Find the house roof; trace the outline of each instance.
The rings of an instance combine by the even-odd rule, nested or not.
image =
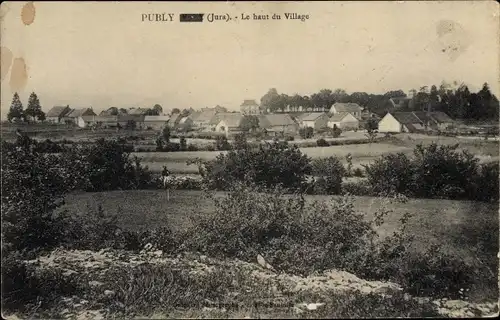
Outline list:
[[[171,115],[169,120],[168,121],[169,124],[171,125],[175,125],[179,121],[181,117],[180,118],[180,113],[175,113]]]
[[[311,113],[300,113],[302,114],[294,115],[294,116],[297,122],[298,120],[298,122],[302,121],[302,119],[310,114]]]
[[[189,116],[185,116],[187,117],[183,117],[179,120],[179,124],[183,124],[187,122],[186,121],[190,119]]]
[[[294,125],[296,124],[294,120],[292,119],[290,115],[286,114],[266,114],[268,115],[263,115],[259,117],[259,119],[263,127],[282,126]]]
[[[445,113],[443,112],[438,111],[440,112],[431,112],[430,115],[436,122],[441,123],[450,123],[454,120]]]
[[[95,114],[91,108],[83,108],[79,109],[74,109],[69,112],[66,116],[68,117],[72,117],[76,118],[81,116],[88,111],[91,110],[94,115],[96,115]],[[92,115],[91,113],[90,115]]]
[[[221,113],[217,115],[220,120],[217,122],[224,121],[227,127],[232,128],[239,127],[241,122],[244,116],[240,113]]]
[[[149,109],[140,108],[136,108],[134,109],[130,109],[128,112],[129,115],[144,115],[148,110]]]
[[[157,116],[145,116],[144,120],[145,122],[156,121],[165,121],[165,122],[169,120],[170,118],[169,116],[165,115],[159,115]]]
[[[95,120],[96,117],[99,117],[97,116],[95,114],[93,115],[84,115],[80,117],[86,121],[91,121]]]
[[[55,106],[47,112],[46,116],[49,117],[60,117],[64,116],[67,111],[69,107],[70,106]]]
[[[193,121],[198,122],[208,122],[218,113],[214,110],[216,109],[205,109],[204,111],[198,112],[193,113],[190,117]]]
[[[395,113],[390,113],[396,120],[402,124],[421,123],[421,121],[414,113],[410,112],[393,112]]]
[[[247,99],[249,100],[244,100],[242,104],[240,105],[243,106],[258,106],[258,105],[255,100]]]
[[[356,103],[335,103],[333,106],[337,112],[360,112],[362,111],[362,107],[358,104]]]
[[[348,112],[339,112],[339,113],[332,115],[329,119],[329,121],[331,121],[335,122],[340,121],[348,115],[351,114]],[[354,117],[352,114],[350,115]]]
[[[314,121],[318,119],[320,117],[326,114],[324,113],[310,113],[303,117],[301,117],[301,121]]]

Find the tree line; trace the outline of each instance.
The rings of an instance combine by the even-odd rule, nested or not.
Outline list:
[[[24,109],[23,105],[17,92],[15,92],[13,96],[12,102],[7,116],[8,121],[11,122],[15,119],[17,120],[21,120],[24,122],[37,119],[39,121],[44,121],[46,117],[45,113],[42,111],[40,102],[35,92],[32,92],[29,97],[28,102],[26,109]]]
[[[330,109],[334,103],[356,103],[373,113],[382,116],[391,111],[421,111],[429,108],[433,111],[442,111],[454,118],[468,120],[491,120],[498,119],[500,106],[498,98],[491,93],[488,83],[484,83],[483,87],[476,93],[471,92],[467,85],[463,84],[442,82],[439,86],[434,85],[421,87],[418,91],[414,89],[410,90],[411,98],[401,89],[390,91],[383,94],[371,94],[364,92],[355,92],[348,94],[344,89],[337,89],[333,91],[329,89],[322,89],[310,96],[297,94],[291,95],[280,93],[274,88],[270,89],[260,100],[262,107],[274,112],[284,111],[287,106],[294,108],[301,106],[305,109],[310,108],[317,108]],[[401,103],[396,106],[391,103],[390,98],[402,98]]]

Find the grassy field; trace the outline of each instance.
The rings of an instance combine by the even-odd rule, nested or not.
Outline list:
[[[361,165],[368,164],[382,155],[401,152],[410,155],[413,153],[413,148],[419,143],[427,145],[433,142],[444,145],[449,145],[459,143],[459,148],[466,150],[474,154],[483,162],[490,162],[499,161],[499,146],[498,142],[476,141],[474,142],[461,140],[456,138],[436,137],[440,139],[427,139],[413,138],[413,140],[403,139],[390,143],[382,143],[351,145],[323,147],[299,148],[302,152],[312,158],[320,158],[332,156],[337,156],[345,163],[345,158],[347,154],[351,154],[354,168],[361,167]],[[188,151],[186,152],[144,152],[131,154],[142,158],[144,165],[147,165],[153,172],[160,172],[165,164],[171,171],[178,174],[187,173],[197,173],[199,169],[194,165],[187,165],[186,161],[197,157],[203,160],[214,160],[218,154],[226,152],[224,151]]]
[[[419,199],[411,199],[406,203],[395,203],[387,205],[394,211],[386,217],[385,222],[377,231],[382,237],[392,234],[400,225],[399,220],[406,211],[414,214],[409,223],[409,232],[415,236],[416,250],[424,250],[432,244],[439,244],[446,252],[470,262],[478,257],[474,254],[479,242],[478,237],[482,237],[485,230],[491,230],[491,226],[498,226],[498,204],[491,204],[463,201]],[[213,210],[213,202],[203,196],[202,192],[198,191],[182,190],[171,191],[169,201],[167,201],[165,190],[143,190],[139,191],[119,191],[95,193],[76,193],[68,196],[64,208],[76,213],[83,214],[92,208],[102,207],[106,213],[118,214],[120,227],[134,230],[143,230],[155,228],[164,225],[169,225],[175,230],[181,230],[192,224],[191,219],[209,212]],[[372,219],[376,210],[382,206],[385,201],[381,198],[367,197],[354,197],[354,203],[356,211],[364,213],[367,219]],[[308,196],[307,201],[336,199],[330,196]],[[478,295],[495,295],[494,288],[483,289]],[[486,259],[496,259],[495,255]],[[224,194],[218,193],[219,197]]]
[[[137,230],[142,230],[166,224],[171,225],[174,229],[183,228],[190,222],[189,218],[209,212],[214,209],[211,200],[204,197],[202,191],[186,190],[176,190],[170,192],[170,201],[167,201],[165,190],[140,190],[138,191],[118,191],[94,193],[78,193],[69,195],[65,207],[75,212],[84,212],[89,208],[96,208],[99,204],[106,212],[119,213],[121,226]],[[390,208],[394,209],[394,213],[387,217],[385,225],[379,230],[381,235],[385,235],[397,229],[399,225],[399,220],[406,211],[415,214],[411,224],[411,228],[420,243],[425,246],[431,243],[438,241],[445,245],[453,245],[450,238],[442,238],[449,235],[450,230],[465,223],[471,223],[479,229],[490,224],[498,225],[498,204],[491,204],[463,201],[423,199],[411,199],[406,203],[391,204]],[[355,197],[355,209],[366,214],[367,219],[373,218],[373,214],[383,203],[384,199],[373,197]],[[335,199],[335,196],[307,196],[307,201]],[[221,196],[225,193],[217,193]]]
[[[399,146],[387,143],[378,143],[374,144],[370,144],[339,146],[300,148],[302,152],[312,158],[319,158],[331,156],[336,156],[344,159],[347,154],[352,153],[354,167],[358,167],[362,164],[366,164],[378,157],[385,154],[400,152],[410,153],[413,150],[404,146]],[[187,165],[186,161],[197,157],[203,160],[214,160],[218,154],[226,152],[224,151],[188,151],[184,152],[151,152],[131,153],[142,159],[145,166],[146,164],[151,170],[156,172],[161,171],[163,165],[167,165],[170,170],[175,173],[197,173],[199,169],[194,165]]]

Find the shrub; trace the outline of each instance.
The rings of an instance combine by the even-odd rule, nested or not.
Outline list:
[[[413,189],[414,177],[414,168],[410,159],[404,153],[393,154],[385,155],[380,158],[375,160],[371,165],[364,165],[368,181],[372,187],[374,192],[378,194],[401,194],[410,195]]]
[[[187,151],[198,151],[199,149],[196,145],[192,144],[188,144],[187,149]]]
[[[368,181],[364,180],[356,182],[346,182],[342,184],[342,194],[346,194],[358,196],[376,196],[375,192],[373,190],[371,185]]]
[[[324,139],[322,138],[317,140],[317,145],[318,147],[322,147],[329,146],[329,143]]]
[[[74,146],[69,152],[62,154],[63,161],[69,166],[68,170],[71,170],[85,178],[87,183],[79,187],[87,191],[96,191],[126,189],[134,189],[146,187],[151,182],[151,175],[147,168],[142,166],[140,159],[136,157],[131,158],[128,150],[122,145],[114,141],[107,141],[103,139],[99,139],[94,145]]]
[[[294,141],[295,140],[294,136],[285,136],[285,141]]]
[[[41,247],[49,248],[57,245],[61,241],[63,225],[61,216],[54,214],[54,210],[63,204],[63,198],[65,194],[77,188],[82,181],[79,172],[68,167],[64,160],[55,155],[36,152],[34,146],[34,142],[27,137],[22,137],[13,145],[2,144],[2,205],[2,241],[6,244],[5,250],[30,250]]]
[[[353,171],[352,175],[355,177],[363,177],[364,175],[363,170],[360,168],[355,168]]]
[[[259,185],[264,185],[270,187],[280,184],[289,189],[296,189],[301,187],[305,179],[305,175],[310,172],[310,159],[305,155],[295,146],[290,146],[284,142],[260,144],[256,149],[243,149],[230,151],[226,154],[219,154],[216,159],[205,163],[206,171],[204,182],[211,188],[226,190],[230,184],[235,181],[245,181],[247,178]]]
[[[303,139],[309,139],[313,137],[314,133],[314,129],[310,127],[306,127],[304,128],[300,128],[299,131],[299,136]]]
[[[458,145],[450,146],[439,146],[434,143],[428,146],[417,145],[414,151],[415,158],[413,162],[416,171],[415,174],[414,192],[420,197],[431,198],[441,198],[458,199],[465,198],[471,188],[471,183],[478,170],[478,159],[466,151],[459,152],[455,151]]]
[[[499,189],[499,167],[497,163],[489,163],[480,165],[473,185],[471,188],[472,190],[469,196],[469,198],[473,200],[491,202],[498,201],[500,192]]]
[[[170,142],[171,132],[169,127],[167,126],[165,126],[162,131],[162,137],[165,142],[168,143]]]
[[[215,144],[215,149],[219,151],[224,151],[231,150],[231,146],[226,137],[224,136],[217,136]]]
[[[187,148],[187,142],[185,137],[183,136],[179,138],[181,139],[180,140],[179,145],[180,151],[185,151]]]
[[[310,205],[305,204],[303,198],[298,196],[287,196],[282,188],[260,189],[253,185],[248,186],[240,183],[232,187],[226,198],[214,199],[215,209],[212,214],[197,217],[188,233],[184,245],[193,250],[204,252],[214,256],[226,256],[235,257],[248,261],[254,261],[258,253],[277,269],[297,274],[306,274],[331,268],[341,268],[351,270],[364,253],[372,234],[369,222],[365,221],[362,214],[355,214],[351,200],[343,199],[326,204],[318,202]]]
[[[335,125],[334,126],[330,131],[330,133],[333,138],[337,138],[338,137],[342,134],[342,130]]]
[[[346,171],[338,158],[334,157],[315,159],[312,162],[312,172],[316,177],[320,177],[316,183],[315,191],[320,194],[340,194],[341,190],[342,180],[346,175]]]
[[[239,133],[234,136],[234,141],[233,145],[234,149],[238,150],[241,149],[245,149],[249,147],[246,136],[244,133]]]

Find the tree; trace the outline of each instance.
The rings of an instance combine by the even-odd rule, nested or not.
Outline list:
[[[314,133],[314,129],[311,127],[304,127],[299,129],[299,136],[303,139],[309,139],[313,137]]]
[[[241,122],[240,127],[241,130],[247,132],[253,132],[259,128],[259,120],[256,116],[250,115],[246,116],[244,116]]]
[[[158,115],[159,115],[163,113],[163,110],[161,106],[162,105],[156,104],[153,107],[153,109],[157,116]]]
[[[275,88],[272,88],[268,90],[268,91],[265,95],[261,97],[260,101],[261,103],[260,104],[263,108],[267,109],[271,112],[273,112],[277,111],[280,107],[280,96]]]
[[[237,150],[244,149],[249,147],[246,137],[247,136],[243,133],[239,133],[234,136],[234,141],[233,145],[235,150]]]
[[[368,120],[365,126],[367,132],[365,135],[369,140],[370,145],[375,139],[377,135],[378,124],[374,118]]]
[[[206,171],[204,182],[210,186],[217,189],[226,189],[235,182],[251,181],[258,185],[272,188],[279,184],[288,189],[295,190],[303,186],[307,174],[311,172],[310,158],[302,153],[296,145],[291,146],[283,142],[275,142],[271,143],[259,144],[258,148],[247,148],[234,150],[218,155],[216,159],[205,163]]]
[[[120,108],[119,111],[119,113],[124,114],[128,114],[128,110],[124,108]]]
[[[8,117],[8,121],[11,122],[15,119],[20,120],[18,119],[24,118],[23,106],[20,100],[18,93],[14,93],[12,102],[7,117]]]
[[[488,83],[484,83],[482,89],[477,93],[478,99],[478,104],[477,108],[479,109],[479,114],[477,119],[498,119],[499,107],[498,99],[491,93],[489,87]]]
[[[160,115],[159,114],[157,111],[157,110],[150,108],[146,110],[145,115],[150,116]]]
[[[162,131],[162,136],[163,140],[167,143],[171,142],[170,141],[171,132],[169,127],[167,126],[165,126]]]
[[[180,137],[180,143],[179,141],[180,146],[180,150],[183,151],[185,151],[187,148],[187,139],[183,136]]]
[[[180,109],[176,108],[173,108],[171,112],[173,114],[179,114],[180,113]]]
[[[118,108],[114,107],[110,107],[108,110],[109,114],[112,115],[118,115]]]
[[[36,118],[41,121],[45,118],[45,113],[41,110],[41,106],[38,98],[36,94],[37,93],[32,92],[30,95],[27,107],[24,113],[29,119],[33,119],[34,120]]]
[[[336,89],[332,94],[333,102],[332,104],[336,102],[345,103],[343,102],[348,102],[349,96],[344,89]],[[331,106],[332,105],[328,106],[331,107]]]

